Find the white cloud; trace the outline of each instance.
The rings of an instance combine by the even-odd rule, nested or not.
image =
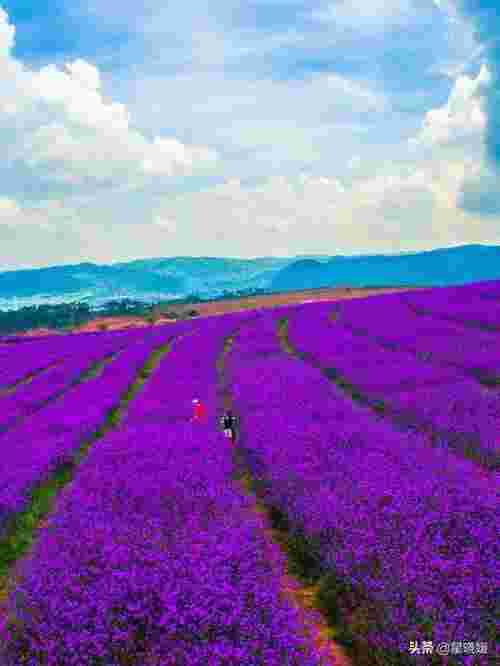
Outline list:
[[[157,227],[161,228],[161,229],[172,233],[176,231],[176,222],[172,219],[167,218],[163,216],[156,216],[153,220],[153,224]]]
[[[132,186],[142,186],[154,177],[186,176],[200,169],[212,168],[217,161],[217,152],[208,148],[184,144],[172,137],[157,136],[152,141],[131,126],[131,113],[124,104],[106,101],[102,92],[100,74],[97,67],[81,59],[66,64],[63,69],[49,64],[36,71],[28,70],[11,56],[14,39],[14,28],[8,22],[8,16],[3,10],[0,14],[0,128],[5,138],[4,154],[11,165],[15,163],[32,168],[34,180],[38,173],[44,180],[84,187],[92,183],[100,183],[109,187],[128,183]]]
[[[134,85],[136,99],[155,100],[158,106],[156,113],[149,105],[136,109],[144,128],[160,123],[164,115],[159,109],[169,108],[169,123],[178,127],[182,136],[201,144],[208,135],[221,156],[217,174],[224,179],[235,173],[241,178],[261,178],[267,175],[296,175],[300,169],[312,169],[320,174],[333,168],[343,170],[354,151],[373,151],[373,144],[383,143],[388,127],[376,133],[369,130],[377,123],[388,123],[391,113],[391,104],[386,95],[368,82],[352,81],[346,77],[325,73],[312,74],[297,80],[274,80],[266,77],[253,80],[226,78],[223,74],[203,72],[183,74],[169,78],[168,85],[163,85],[161,77],[144,77]],[[391,126],[391,138],[402,131]]]
[[[52,113],[58,113],[74,124],[84,128],[88,128],[100,131],[128,131],[130,122],[130,116],[123,104],[112,103],[106,104],[99,89],[99,74],[96,68],[80,60],[65,65],[66,72],[53,65],[48,65],[33,73],[26,73],[31,87],[31,97],[33,102],[44,103]],[[89,75],[93,70],[95,75],[94,87],[88,84]],[[87,75],[83,78],[82,71]]]
[[[246,256],[255,256],[264,245],[272,255],[281,253],[285,238],[291,253],[387,251],[417,250],[452,244],[500,241],[499,234],[486,220],[462,210],[459,205],[464,183],[480,174],[484,155],[483,144],[486,119],[481,100],[492,76],[484,65],[476,77],[462,76],[456,80],[444,107],[427,111],[422,127],[408,144],[413,150],[400,153],[400,160],[368,160],[355,153],[347,163],[348,168],[356,169],[357,176],[348,184],[332,176],[303,173],[296,177],[277,176],[263,179],[256,185],[245,185],[235,176],[222,184],[204,191],[165,200],[161,206],[164,216],[174,215],[188,227],[197,219],[197,231],[205,244],[210,245],[213,238],[223,239],[226,252],[236,254],[232,247],[245,247]],[[204,219],[212,221],[209,229],[204,227]]]
[[[458,76],[446,104],[439,108],[433,109],[426,113],[422,127],[418,135],[410,140],[412,145],[419,144],[429,145],[448,144],[462,141],[467,138],[482,135],[486,127],[487,119],[484,109],[484,92],[492,80],[490,71],[484,63],[475,79],[466,75]]]
[[[423,174],[427,190],[432,192],[437,208],[449,213],[443,217],[442,228],[450,234],[453,227],[460,242],[499,242],[499,233],[491,223],[491,217],[499,217],[500,205],[496,193],[498,189],[498,174],[494,173],[488,163],[485,147],[485,135],[488,121],[484,96],[492,82],[490,69],[483,62],[476,77],[461,75],[456,79],[445,104],[426,113],[421,127],[417,134],[409,140],[410,152],[407,159],[408,169],[415,168],[414,179],[418,173]]]
[[[200,220],[199,230],[206,233],[207,237],[214,231],[221,233],[229,233],[235,238],[244,239],[262,230],[280,230],[296,228],[302,224],[315,224],[318,212],[316,205],[312,205],[314,200],[326,209],[333,207],[345,189],[335,178],[313,177],[307,174],[301,174],[297,179],[290,179],[280,176],[270,178],[250,186],[244,186],[237,178],[229,179],[224,183],[197,193],[169,198],[163,206],[161,214],[168,218],[173,214],[177,219]],[[210,220],[210,226],[205,230],[204,220]]]
[[[0,251],[34,265],[85,260],[106,261],[175,254],[252,256],[337,252],[353,253],[418,249],[461,242],[487,242],[494,238],[491,225],[457,208],[457,198],[468,175],[480,173],[485,120],[481,91],[488,83],[484,68],[479,77],[461,76],[455,83],[445,106],[430,110],[416,135],[416,113],[397,113],[398,101],[370,79],[371,69],[361,78],[366,61],[358,37],[406,22],[416,2],[344,2],[317,20],[311,32],[290,24],[273,32],[211,24],[202,16],[191,31],[191,8],[180,8],[184,22],[180,27],[169,5],[161,21],[153,11],[147,31],[155,58],[120,76],[79,58],[70,63],[31,70],[12,57],[14,29],[0,16],[0,138],[6,175],[19,172],[19,186],[10,191],[4,178],[0,214]],[[350,67],[356,62],[356,79],[323,70],[294,77],[295,60],[320,62],[325,53]],[[471,45],[449,52],[449,35],[442,51],[442,68],[463,67]],[[374,71],[391,50],[389,43],[372,58]],[[33,202],[24,201],[24,182],[32,195]],[[423,97],[434,94],[416,82]],[[255,61],[270,67],[250,71]],[[108,4],[99,3],[98,11],[111,12]],[[415,134],[410,151],[405,138]],[[332,22],[335,11],[340,18],[337,26]],[[183,180],[189,173],[198,179]]]
[[[15,30],[14,26],[10,25],[8,20],[8,16],[4,9],[0,6],[0,58],[4,58],[8,57],[14,45],[15,34]]]
[[[348,28],[360,31],[385,29],[396,24],[409,23],[415,12],[414,0],[372,0],[368,2],[361,0],[336,0],[313,10],[312,17],[321,23],[334,26],[338,28]]]
[[[71,77],[82,85],[92,90],[99,90],[101,87],[101,83],[100,74],[98,70],[95,66],[80,59],[78,59],[72,63],[66,64],[66,68],[70,74]]]
[[[436,244],[449,244],[449,239],[467,242],[470,231],[465,214],[455,208],[444,181],[436,181],[431,169],[421,168],[414,172],[390,164],[380,175],[364,178],[347,187],[329,176],[320,177],[303,174],[296,178],[271,177],[255,185],[244,186],[235,178],[221,185],[188,196],[169,198],[160,206],[161,216],[174,216],[181,221],[186,236],[194,227],[202,246],[217,253],[217,246],[226,254],[250,256],[261,254],[264,246],[267,254],[281,254],[285,243],[289,248],[289,253],[304,253],[384,251],[399,251],[407,249],[425,249]],[[183,245],[185,237],[179,232],[178,241]]]
[[[37,231],[57,231],[59,222],[74,218],[75,213],[62,202],[58,200],[51,200],[41,201],[36,204],[28,205],[24,205],[14,199],[7,197],[0,197],[0,226],[8,227],[14,230],[16,234],[30,234]]]

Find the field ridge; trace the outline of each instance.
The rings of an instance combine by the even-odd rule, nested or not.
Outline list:
[[[380,398],[375,399],[366,395],[363,390],[354,384],[341,372],[333,366],[326,367],[314,358],[310,352],[297,349],[291,342],[288,336],[288,318],[282,318],[278,323],[278,335],[283,350],[298,360],[304,362],[317,369],[328,379],[333,382],[356,403],[371,410],[375,415],[389,422],[397,429],[402,432],[406,432],[410,428],[418,427],[413,423],[409,425],[407,418],[399,415],[392,410],[389,403]],[[463,456],[475,463],[486,472],[497,471],[500,463],[498,453],[477,450],[472,446],[463,445],[460,440],[456,442],[444,430],[436,429],[435,423],[418,423],[419,431],[428,435],[433,446],[441,446],[444,441],[456,455]],[[492,391],[491,387],[483,390]]]
[[[29,384],[33,379],[63,362],[63,359],[59,359],[42,368],[37,369],[39,370],[29,372],[25,376],[8,386],[0,388],[0,397],[14,393],[16,389],[20,386]]]
[[[320,610],[320,605],[318,599],[319,587],[317,583],[311,583],[305,572],[303,552],[300,554],[289,532],[283,529],[276,518],[272,508],[267,506],[263,500],[262,494],[245,461],[244,448],[241,443],[239,427],[233,450],[233,456],[235,468],[235,480],[238,480],[246,495],[253,498],[253,511],[261,516],[263,523],[263,530],[268,550],[279,549],[285,556],[286,566],[284,571],[276,567],[276,575],[280,578],[283,597],[299,611],[306,641],[320,654],[322,666],[351,666],[351,662],[344,650],[335,640],[338,630]],[[220,392],[224,410],[230,409],[237,415],[233,405],[230,386],[226,379],[224,361],[234,344],[238,334],[234,332],[225,338],[223,350],[217,363],[219,376]]]
[[[125,347],[123,347],[117,351],[106,354],[103,358],[98,361],[93,361],[84,371],[62,388],[51,395],[26,414],[20,415],[15,419],[9,425],[0,427],[0,436],[23,423],[48,405],[54,403],[63,397],[73,389],[88,380],[98,377],[107,365],[118,356]],[[64,363],[64,359],[52,364],[43,369],[44,371],[61,364]],[[32,377],[29,382],[22,382],[22,384],[30,383],[34,377]],[[43,373],[36,373],[37,376]],[[10,394],[15,393],[14,389]]]
[[[40,484],[32,490],[29,506],[15,517],[10,527],[0,541],[0,627],[3,604],[14,581],[10,580],[11,574],[15,579],[14,566],[28,551],[34,543],[39,529],[49,526],[48,516],[53,509],[58,495],[71,480],[78,466],[92,445],[109,431],[118,427],[130,401],[135,397],[161,360],[170,350],[175,340],[183,336],[174,336],[171,340],[158,346],[151,354],[137,374],[135,379],[118,399],[118,404],[109,411],[103,423],[96,429],[92,435],[83,441],[72,462],[61,465],[45,482]],[[87,373],[95,373],[86,377],[88,379],[99,374],[110,361],[109,356],[116,356],[118,352],[114,352],[101,361],[93,364]]]
[[[458,363],[440,358],[436,358],[432,351],[422,351],[405,346],[401,347],[395,344],[381,338],[377,335],[371,333],[369,328],[364,329],[357,326],[346,320],[341,320],[342,325],[356,335],[360,337],[365,337],[385,350],[392,352],[398,352],[402,351],[413,354],[416,360],[435,366],[455,368],[467,377],[475,381],[488,390],[492,390],[500,388],[500,378],[493,378],[485,376],[477,371],[469,371]],[[334,311],[329,318],[333,321],[340,319],[341,313]],[[450,320],[455,324],[460,325],[460,322],[456,320]],[[415,316],[420,316],[414,311],[412,311]]]

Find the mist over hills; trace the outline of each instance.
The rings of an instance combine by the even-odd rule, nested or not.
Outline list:
[[[486,280],[500,279],[500,246],[468,245],[458,247],[395,255],[365,255],[351,256],[305,255],[294,257],[267,257],[251,259],[241,259],[217,257],[179,257],[144,259],[107,265],[88,263],[0,272],[0,308],[9,309],[46,302],[54,303],[78,300],[86,302],[95,307],[110,299],[129,298],[148,301],[175,299],[194,295],[207,300],[221,296],[225,293],[258,290],[273,292],[337,286],[444,286]]]

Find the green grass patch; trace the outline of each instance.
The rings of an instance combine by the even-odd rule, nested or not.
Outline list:
[[[315,604],[327,620],[328,624],[335,629],[335,640],[345,648],[355,666],[415,666],[415,657],[409,654],[409,641],[407,653],[389,651],[376,646],[369,640],[369,635],[382,636],[389,622],[384,606],[370,598],[358,587],[354,585],[348,580],[338,576],[334,570],[329,570],[319,581]],[[407,603],[415,624],[415,634],[409,639],[420,643],[424,640],[432,640],[433,632],[433,619],[418,613],[413,593],[407,594]],[[434,654],[425,656],[425,664],[432,666],[457,666],[461,663],[451,657],[444,657]]]
[[[486,375],[479,372],[475,373],[475,375],[478,382],[488,388],[493,389],[500,388],[500,376],[496,375]]]
[[[271,525],[275,533],[280,544],[286,552],[288,561],[288,571],[305,585],[313,585],[318,582],[324,570],[321,563],[319,548],[319,541],[312,539],[299,530],[292,530],[288,518],[285,513],[275,506],[271,505],[266,507]]]
[[[36,529],[40,522],[49,512],[53,505],[55,496],[66,484],[72,478],[73,464],[67,464],[59,468],[49,480],[41,484],[32,491],[28,508],[14,517],[7,529],[7,534],[0,541],[0,586],[3,579],[7,577],[10,567],[29,549],[33,542]]]
[[[385,405],[380,401],[374,405],[372,401],[365,397],[361,391],[342,376],[336,368],[332,367],[325,368],[313,359],[311,355],[307,352],[297,350],[291,343],[288,337],[288,320],[284,318],[278,321],[278,335],[283,349],[292,356],[317,368],[325,377],[334,382],[356,402],[364,406],[368,406],[379,411],[384,411]]]
[[[297,352],[292,346],[289,340],[288,336],[289,322],[288,318],[281,318],[278,322],[278,335],[282,348],[288,353],[293,355]]]
[[[101,373],[105,366],[115,359],[119,352],[113,352],[105,357],[105,358],[92,364],[87,371],[86,371],[75,381],[73,385],[76,385],[85,381],[89,379],[97,377]]]

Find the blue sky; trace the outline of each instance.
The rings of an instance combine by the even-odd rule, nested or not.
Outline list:
[[[117,0],[87,2],[0,0],[0,146],[6,158],[0,166],[0,269],[87,261],[110,262],[150,256],[195,255],[239,256],[395,252],[469,243],[500,243],[500,190],[497,170],[500,163],[500,113],[497,99],[500,21],[492,12],[495,3],[478,0],[309,0],[172,2]]]
[[[6,10],[12,23],[16,26],[16,43],[13,52],[14,57],[34,66],[82,57],[98,57],[103,58],[105,54],[121,48],[129,41],[130,33],[126,26],[106,27],[102,28],[98,19],[77,4],[63,0],[4,0],[0,5]]]

